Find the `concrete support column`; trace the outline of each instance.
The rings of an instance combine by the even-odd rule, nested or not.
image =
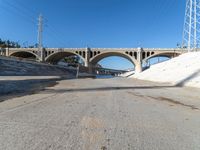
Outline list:
[[[85,57],[85,67],[89,68],[88,69],[88,73],[91,73],[92,74],[93,72],[92,68],[92,64],[90,62],[90,50],[91,52],[90,48],[87,47],[85,53],[86,54]]]
[[[137,61],[138,63],[136,65],[135,72],[138,73],[142,72],[142,61],[143,57],[142,59],[142,53],[143,49],[142,48],[138,48],[137,55]]]
[[[90,53],[90,49],[88,48],[86,48],[85,53],[85,67],[89,67]]]
[[[4,55],[3,52],[3,48],[0,48],[0,55]]]
[[[44,48],[40,48],[40,50],[39,50],[41,53],[40,61],[43,62],[45,62],[45,49]]]
[[[6,56],[9,56],[9,48],[6,48]]]
[[[93,64],[89,64],[88,68],[88,72],[91,74],[95,73],[94,72],[92,65]]]

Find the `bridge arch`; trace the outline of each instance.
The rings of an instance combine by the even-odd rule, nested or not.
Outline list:
[[[78,56],[85,64],[85,58],[84,58],[80,55],[76,53],[72,52],[63,51],[61,52],[57,52],[53,53],[48,56],[47,56],[45,60],[46,60],[46,62],[53,64],[57,64],[58,62],[66,57],[73,56]]]
[[[146,62],[150,59],[157,57],[166,57],[170,58],[170,59],[178,56],[182,54],[183,53],[177,52],[164,52],[166,53],[161,52],[159,53],[153,53],[155,54],[148,56],[150,57],[146,57],[146,58],[142,60],[145,62]]]
[[[9,55],[10,56],[21,58],[33,59],[37,60],[35,59],[39,59],[39,56],[36,54],[30,51],[16,51],[18,52],[14,52]]]
[[[113,56],[118,56],[124,58],[128,60],[136,67],[138,64],[137,60],[133,57],[129,55],[124,52],[125,53],[121,52],[103,52],[101,53],[96,55],[90,59],[90,64],[94,66],[100,61],[105,58]]]

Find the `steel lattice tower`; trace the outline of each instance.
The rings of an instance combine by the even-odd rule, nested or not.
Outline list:
[[[199,49],[200,47],[200,0],[186,0],[185,20],[184,23],[183,39],[182,46],[183,48],[187,48],[189,52],[190,51],[196,51],[198,47]]]
[[[44,56],[45,58],[44,53],[42,42],[42,38],[43,26],[43,17],[41,13],[39,16],[38,22],[39,20],[38,27],[38,49],[40,53],[40,61],[44,61]]]

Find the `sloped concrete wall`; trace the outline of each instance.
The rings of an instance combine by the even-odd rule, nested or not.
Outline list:
[[[3,57],[0,56],[0,76],[60,76],[73,77],[76,73],[76,71],[75,70],[71,70],[64,67],[45,64],[34,62],[19,60],[11,58],[7,58]]]

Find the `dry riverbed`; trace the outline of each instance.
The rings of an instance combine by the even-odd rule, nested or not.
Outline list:
[[[129,79],[115,79],[91,79],[65,80],[59,81],[54,87],[46,87],[46,89],[36,93],[19,97],[9,99],[0,103],[0,149],[7,150],[44,150],[48,149],[63,150],[69,149],[76,150],[139,150],[137,149],[146,150],[152,149],[155,150],[189,150],[200,150],[200,100],[199,89],[191,88],[174,87],[167,84],[159,84],[151,82]]]

